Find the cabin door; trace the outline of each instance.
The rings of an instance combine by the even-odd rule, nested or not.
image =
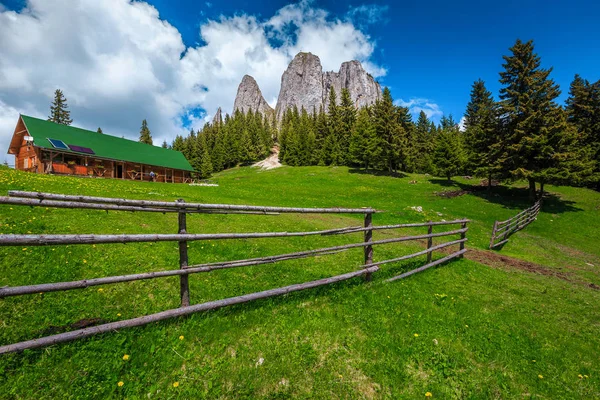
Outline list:
[[[120,179],[124,178],[123,177],[123,169],[122,165],[117,165],[117,175],[116,177]]]

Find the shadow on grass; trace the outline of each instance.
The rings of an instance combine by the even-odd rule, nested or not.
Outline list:
[[[448,182],[446,179],[434,178],[428,179],[431,183],[446,187],[456,187],[465,194],[470,194],[486,200],[492,203],[500,205],[507,209],[522,210],[532,206],[529,196],[529,191],[527,187],[512,187],[503,185],[493,186],[490,192],[486,186],[482,186],[478,184],[467,184],[455,181]],[[575,206],[576,202],[563,199],[552,193],[545,192],[541,211],[547,213],[558,214],[566,212],[572,212],[583,211],[583,209]]]
[[[385,176],[397,178],[405,178],[409,176],[400,171],[391,173],[388,171],[371,170],[367,171],[365,169],[355,168],[350,168],[349,173],[355,174],[359,174],[377,176]]]

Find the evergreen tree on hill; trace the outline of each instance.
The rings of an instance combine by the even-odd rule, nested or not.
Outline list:
[[[553,69],[541,69],[540,57],[534,53],[533,41],[524,42],[517,40],[514,46],[510,48],[512,55],[503,57],[505,61],[500,81],[504,85],[500,91],[500,111],[503,134],[502,153],[499,158],[499,162],[505,175],[514,178],[523,178],[528,180],[531,200],[536,198],[536,182],[543,184],[547,182],[562,182],[576,178],[573,167],[574,157],[573,146],[575,138],[568,129],[562,108],[555,101],[560,93],[559,87],[549,76]]]
[[[441,125],[436,140],[436,144],[433,156],[436,171],[437,175],[446,177],[449,182],[453,176],[460,173],[463,167],[464,161],[464,153],[463,155],[460,133],[458,126],[450,115],[447,119],[444,115],[441,120]]]
[[[596,184],[597,189],[600,190],[600,80],[593,84],[586,80],[582,79],[579,75],[575,75],[574,79],[570,86],[569,96],[566,102],[566,108],[568,123],[577,130],[578,146],[580,149],[580,158],[587,158],[593,162],[592,171],[589,177],[589,181]]]
[[[99,127],[98,126],[97,133],[103,134],[103,132],[101,128]]]
[[[168,144],[166,140],[164,140],[161,146],[161,147],[166,149],[168,148]]]
[[[424,111],[421,110],[415,128],[415,142],[414,146],[416,155],[415,166],[415,170],[420,173],[433,173],[433,152],[435,148],[435,136],[436,128],[432,121],[430,121]]]
[[[341,92],[341,97],[340,104],[338,108],[341,126],[338,140],[341,152],[344,156],[342,161],[345,165],[348,161],[348,156],[350,137],[356,118],[356,108],[351,98],[349,90],[347,88],[343,88]]]
[[[140,132],[139,142],[148,144],[152,145],[153,143],[150,130],[149,130],[146,119],[142,120],[142,124]]]
[[[365,168],[366,173],[369,171],[369,167],[373,165],[374,161],[381,159],[381,155],[382,147],[378,135],[373,125],[369,106],[359,110],[357,118],[352,131],[350,142],[350,149],[351,161]]]
[[[344,135],[343,128],[344,130],[341,113],[338,105],[337,104],[337,98],[335,90],[332,85],[329,95],[328,120],[329,133],[326,141],[324,150],[326,154],[326,164],[337,165],[344,165],[346,154],[343,153],[342,142]]]
[[[401,155],[402,157],[406,143],[406,135],[399,121],[396,108],[394,105],[389,88],[386,87],[383,92],[382,99],[377,101],[373,107],[373,122],[376,133],[382,145],[382,153],[378,161],[380,167],[387,168],[390,173],[395,172],[398,165],[402,163]]]
[[[53,102],[50,108],[50,115],[47,119],[58,124],[69,125],[74,121],[70,117],[70,112],[68,109],[67,100],[60,89],[56,89]]]
[[[465,135],[466,167],[469,173],[473,173],[478,176],[485,176],[488,180],[488,190],[491,189],[491,184],[492,178],[500,173],[500,167],[498,163],[498,159],[502,148],[502,143],[501,138],[498,133],[498,107],[492,96],[491,92],[486,89],[484,81],[480,79],[475,81],[472,87],[470,100],[467,106],[465,114]]]

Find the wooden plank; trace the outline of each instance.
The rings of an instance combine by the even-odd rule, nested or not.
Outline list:
[[[369,229],[364,231],[364,242],[368,244],[364,248],[364,261],[365,265],[372,264],[373,256],[373,247],[370,243],[373,241],[372,236],[372,230]],[[366,213],[364,219],[364,228],[371,228],[373,224],[372,223],[372,213]],[[371,274],[365,274],[365,281],[370,281],[372,278]]]
[[[171,208],[182,209],[182,205],[176,202],[172,202],[141,200],[134,200],[114,198],[54,194],[37,192],[15,191],[9,191],[9,196],[13,197],[67,201],[93,203],[113,204],[123,206],[150,207]],[[283,207],[259,206],[241,205],[219,204],[186,203],[184,207],[191,210],[196,209],[232,210],[272,212],[291,213],[354,213],[361,214],[378,212],[370,208],[360,208],[356,209],[348,208],[305,208]]]
[[[408,259],[417,257],[425,254],[429,254],[432,251],[458,244],[462,244],[469,239],[465,238],[461,239],[455,241],[447,242],[434,246],[428,249],[407,255],[396,258],[380,261],[371,264],[379,266],[383,264],[392,263],[402,261]],[[363,267],[367,267],[371,265],[369,265]]]
[[[427,261],[428,263],[431,262],[432,256],[432,251],[430,250],[427,253]],[[428,221],[430,222],[428,228],[428,234],[431,235],[433,230],[433,225],[430,223],[433,221]],[[427,249],[429,249],[432,247],[432,237],[429,237],[428,240],[427,245]]]
[[[248,259],[213,263],[190,265],[184,270],[169,270],[89,279],[75,281],[40,284],[14,287],[0,287],[0,298],[12,296],[78,289],[90,287],[132,281],[177,276],[184,274],[189,274],[209,272],[215,270],[259,265],[320,255],[330,254],[354,248],[407,241],[408,240],[418,240],[423,238],[422,236],[395,238],[369,242],[363,242],[284,254]],[[454,241],[433,247],[430,251],[461,242]],[[433,237],[448,236],[457,232],[444,232]],[[415,253],[414,256],[420,255],[422,253]],[[384,263],[380,262],[373,265]]]
[[[432,262],[423,266],[386,280],[386,282],[391,282],[397,280],[402,279],[432,267],[443,263],[452,259],[460,256],[465,253],[468,249],[463,249],[458,251],[447,256]]]
[[[189,283],[188,279],[189,275],[185,274],[180,276],[180,293],[181,307],[186,307],[190,305]],[[188,266],[188,262],[187,241],[178,241],[179,249],[179,256],[180,254],[179,266],[181,270],[185,270]],[[178,212],[178,234],[187,234],[186,216],[186,212]],[[179,199],[178,202],[184,202],[184,199]]]
[[[308,236],[321,235],[332,231],[293,232],[238,233],[192,234],[120,234],[116,235],[112,234],[66,234],[44,235],[28,234],[24,235],[14,234],[0,234],[0,246],[39,246],[69,244],[97,244],[120,243],[137,243],[148,242],[213,240],[236,239],[267,238]],[[409,236],[387,240],[387,243],[424,239],[431,237],[447,236],[466,232],[468,228],[427,235],[421,235]],[[381,243],[386,241],[378,241]]]
[[[289,293],[326,285],[350,279],[368,273],[374,273],[380,269],[375,266],[357,271],[309,282],[282,287],[235,297],[228,298],[169,310],[136,318],[109,323],[59,334],[12,344],[0,346],[0,354],[22,351],[28,349],[38,348],[89,337],[98,334],[110,332],[120,329],[139,326],[176,317],[184,316],[203,311],[213,310],[232,305],[250,302],[255,300],[272,297]]]
[[[510,239],[505,239],[497,243],[492,245],[491,248],[499,247],[500,246],[508,242],[509,240]]]

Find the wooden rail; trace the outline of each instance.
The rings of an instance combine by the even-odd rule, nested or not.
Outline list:
[[[508,242],[510,236],[514,233],[522,229],[523,229],[536,219],[541,207],[542,201],[540,198],[533,206],[522,211],[516,215],[504,221],[495,221],[493,226],[489,248],[491,249],[499,247]]]
[[[96,278],[66,282],[47,283],[0,288],[0,298],[38,293],[79,289],[101,285],[174,276],[180,276],[180,308],[136,318],[101,325],[19,343],[0,346],[0,354],[45,346],[86,337],[120,328],[138,326],[164,319],[222,307],[324,285],[361,276],[368,282],[381,265],[397,262],[427,254],[427,265],[390,279],[394,280],[406,277],[464,254],[468,220],[462,220],[374,226],[372,217],[376,210],[369,208],[352,209],[344,208],[291,208],[188,203],[181,199],[174,202],[164,202],[102,198],[30,192],[10,191],[8,197],[0,197],[0,203],[20,205],[82,209],[81,208],[119,211],[176,212],[178,216],[178,234],[134,234],[112,235],[93,234],[79,235],[16,235],[10,234],[0,235],[0,246],[38,246],[51,245],[175,241],[179,243],[179,265],[177,269]],[[364,264],[356,271],[336,276],[246,295],[194,305],[190,305],[189,275],[223,269],[275,263],[288,260],[332,254],[360,247],[364,247]],[[304,213],[364,213],[364,225],[359,226],[304,232],[217,233],[209,234],[195,234],[187,232],[187,215],[205,212],[226,212],[268,215],[285,212]],[[197,240],[210,240],[287,237],[300,236],[353,234],[363,232],[363,237],[361,242],[276,255],[241,260],[189,265],[187,242]],[[427,249],[418,252],[390,259],[378,261],[373,261],[373,247],[379,245],[427,239]],[[427,234],[397,237],[373,241],[373,231],[397,229],[427,227]],[[459,251],[432,262],[432,251],[459,244]],[[433,238],[439,238],[460,234],[460,238],[433,246]],[[460,225],[460,229],[433,233],[433,226]]]

